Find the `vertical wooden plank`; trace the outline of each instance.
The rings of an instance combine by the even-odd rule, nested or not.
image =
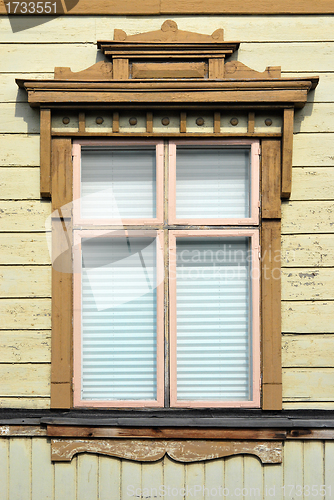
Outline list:
[[[151,112],[147,112],[146,115],[146,129],[147,133],[153,133],[153,113]]]
[[[143,497],[146,498],[159,498],[161,495],[161,486],[163,483],[163,461],[159,461],[154,463],[143,463],[141,471],[142,475],[141,479],[142,483]]]
[[[282,178],[281,197],[285,199],[289,198],[291,194],[292,170],[293,139],[293,133],[294,111],[293,107],[292,108],[284,109],[283,120],[283,126],[282,149]]]
[[[70,463],[66,463],[56,462],[54,465],[55,471],[55,481],[54,500],[76,500],[76,477],[77,461],[77,457],[74,457]]]
[[[265,499],[272,498],[276,500],[284,500],[282,487],[283,485],[283,465],[278,465],[280,466],[275,466],[263,467],[264,481],[264,493],[263,498]]]
[[[79,132],[85,132],[86,128],[85,112],[80,112],[79,115]]]
[[[239,487],[239,491],[241,491],[243,487],[243,476],[244,472],[243,467],[243,456],[236,456],[229,458],[225,459],[225,472],[224,476],[225,484],[226,494],[226,498],[236,498],[235,489]],[[241,500],[242,498],[239,493],[239,499]]]
[[[71,244],[72,236],[70,218],[72,214],[72,152],[70,139],[53,139],[52,150],[52,185],[53,189],[52,206],[52,212],[56,211],[52,221],[52,328],[51,355],[51,408],[70,408],[72,403],[72,323],[73,313],[72,262]]]
[[[42,197],[51,197],[51,109],[41,109],[40,112],[40,192]]]
[[[99,500],[119,500],[121,497],[120,487],[121,471],[121,460],[116,458],[107,457],[99,456]]]
[[[186,112],[181,112],[180,115],[180,133],[186,133]]]
[[[8,464],[9,444],[9,439],[3,437],[0,441],[0,484],[1,485],[0,490],[0,500],[8,500],[8,468],[9,462]]]
[[[224,58],[211,58],[213,59],[209,59],[209,79],[223,79],[224,77]]]
[[[203,498],[204,484],[204,463],[192,463],[185,465],[185,487],[186,485],[185,499],[189,499],[195,497]]]
[[[137,494],[137,493],[142,491],[141,478],[141,463],[122,460],[121,488],[121,499],[133,497],[135,498],[141,496]]]
[[[283,474],[284,478],[284,492],[283,497],[287,498],[296,499],[301,497],[296,495],[296,487],[300,486],[303,487],[303,442],[299,441],[286,441],[284,444]]]
[[[262,150],[262,198],[262,218],[280,218],[281,216],[280,181],[281,169],[281,146],[279,140],[270,140],[264,139],[261,144]]]
[[[262,220],[261,243],[261,251],[262,271],[261,276],[262,292],[262,380],[263,384],[262,401],[262,408],[265,410],[278,410],[282,409],[282,380],[281,357],[281,279],[280,275],[281,269],[280,259],[281,245],[281,224],[280,220]]]
[[[248,117],[248,133],[254,133],[255,129],[255,113],[253,112],[249,112]]]
[[[113,79],[118,80],[127,80],[129,77],[129,61],[128,59],[118,58],[113,58]]]
[[[114,112],[113,114],[112,129],[113,133],[118,133],[119,131],[119,112]]]
[[[9,447],[9,496],[10,500],[31,500],[31,438],[16,438],[10,440]]]
[[[78,455],[77,478],[77,500],[98,500],[98,456],[88,454]]]
[[[245,491],[244,500],[254,500],[254,498],[260,499],[263,498],[263,467],[261,463],[257,458],[245,455],[244,458],[244,485]]]
[[[215,112],[214,115],[214,133],[220,133],[221,123],[221,113],[219,112]]]
[[[32,440],[32,500],[52,500],[54,491],[54,470],[53,465],[50,459],[51,457],[50,443],[44,438],[36,438]]]
[[[212,461],[205,463],[205,484],[204,496],[205,500],[210,500],[217,497],[222,497],[222,493],[224,488],[224,459]]]
[[[304,491],[305,497],[310,496],[315,500],[321,500],[325,496],[320,491],[320,486],[325,484],[324,471],[324,447],[322,441],[304,441]],[[317,492],[312,491],[312,485],[317,485]],[[309,490],[309,496],[307,494]]]
[[[185,485],[185,464],[177,463],[166,457],[164,459],[164,478],[165,498],[171,497],[177,500],[183,500],[185,495],[181,492]]]
[[[334,441],[325,441],[325,450],[324,457],[325,461],[324,468],[325,481],[324,483],[326,487],[326,500],[329,500],[333,498],[334,486]]]

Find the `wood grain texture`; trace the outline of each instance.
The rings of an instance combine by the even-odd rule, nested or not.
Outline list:
[[[334,201],[296,201],[292,202],[286,202],[282,203],[282,234],[313,233],[333,233],[333,227],[332,225],[334,209]]]
[[[334,368],[333,352],[334,348],[334,335],[328,334],[324,335],[319,334],[315,335],[284,335],[282,339],[282,367],[307,367],[309,368],[330,367]]]
[[[49,379],[50,377],[50,366],[47,364],[2,364],[0,367],[0,375],[2,381],[0,391],[0,395],[12,397],[21,396],[35,397],[37,396],[48,397],[50,393]]]
[[[255,129],[255,114],[254,112],[250,112],[248,115],[248,133],[253,133]]]
[[[104,61],[100,61],[93,65],[88,68],[81,71],[74,72],[68,67],[55,67],[54,72],[54,78],[57,80],[100,80],[111,80],[113,73],[113,67],[111,63]]]
[[[28,232],[30,233],[35,231],[44,232],[46,221],[51,212],[51,204],[47,201],[0,201],[0,217],[2,230],[6,232]]]
[[[283,368],[283,399],[286,401],[325,401],[332,402],[334,397],[334,369],[330,368],[317,368],[317,370],[310,368]]]
[[[2,330],[0,333],[0,363],[6,363],[10,362],[17,363],[27,363],[32,362],[39,363],[44,362],[49,363],[51,360],[51,332],[47,330],[45,331],[35,331],[31,330],[15,331]]]
[[[27,397],[23,396],[11,397],[0,397],[0,408],[20,409],[24,408],[25,409],[50,409],[50,397]]]
[[[334,328],[332,320],[334,312],[334,301],[282,301],[282,332],[289,333],[321,333],[334,333]]]
[[[266,389],[263,393],[262,404],[263,409],[281,409],[281,400],[279,388],[281,383],[281,292],[280,269],[280,220],[264,220],[262,223],[261,242],[262,266],[262,276],[261,280],[262,290],[262,382],[267,385]],[[271,390],[269,385],[275,386]]]
[[[41,109],[40,112],[40,192],[42,197],[47,198],[51,197],[51,109]]]
[[[133,62],[131,66],[131,75],[133,79],[169,78],[204,78],[207,72],[207,65],[203,62],[180,63],[174,62],[160,62],[162,63],[154,62]]]
[[[246,453],[256,455],[264,463],[280,463],[282,454],[282,443],[278,441],[261,442],[257,441],[248,442],[242,441],[174,441],[170,440],[166,441],[158,440],[154,441],[149,441],[113,439],[96,440],[74,439],[59,439],[51,438],[52,458],[53,461],[70,461],[75,454],[84,452],[114,456],[142,462],[149,462],[159,460],[167,455],[174,460],[187,463],[195,462],[227,456],[242,454]]]
[[[1,234],[0,257],[0,264],[13,264],[11,265],[20,264],[41,264],[43,265],[51,263],[50,257],[47,245],[46,235],[33,233],[29,234],[3,233]]]
[[[311,267],[334,267],[334,234],[318,234],[314,235],[310,234],[299,234],[297,235],[283,235],[282,240],[281,254],[282,260],[282,267],[302,267],[306,266]]]
[[[282,168],[281,191],[281,195],[284,200],[290,198],[291,193],[292,171],[293,139],[294,117],[294,109],[287,108],[289,109],[284,109],[283,116],[283,126],[282,149]]]
[[[279,140],[262,139],[261,143],[262,155],[262,174],[261,193],[262,215],[262,219],[279,219],[281,216],[281,202],[280,198],[281,184],[281,144]]]
[[[224,78],[224,62],[225,62],[223,58],[211,58],[213,59],[209,59],[209,79],[215,79],[220,80]]]
[[[51,297],[51,270],[49,266],[0,266],[0,298],[29,297]]]
[[[38,330],[51,328],[51,299],[0,299],[0,329],[4,330],[13,329],[21,330],[24,329],[33,329]]]
[[[118,80],[127,80],[129,77],[129,60],[127,59],[113,58],[113,79]]]

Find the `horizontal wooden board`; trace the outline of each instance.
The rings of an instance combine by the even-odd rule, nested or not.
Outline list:
[[[48,364],[4,364],[0,365],[0,375],[1,381],[0,392],[0,396],[37,396],[47,397],[50,393],[50,380],[51,366]]]
[[[0,210],[1,226],[3,231],[22,232],[45,231],[46,222],[51,213],[51,202],[45,200],[41,201],[0,201]]]
[[[127,17],[121,19],[115,16],[109,16],[107,24],[105,16],[61,17],[38,16],[38,20],[43,23],[35,26],[36,21],[33,17],[19,16],[15,18],[15,27],[22,29],[14,34],[7,17],[0,18],[0,42],[67,42],[80,43],[111,39],[115,28],[122,29],[129,35],[160,29],[162,23],[167,20],[169,16],[146,16],[142,18]],[[180,17],[176,19],[179,29],[192,31],[210,35],[215,28],[224,27],[225,40],[238,40],[242,42],[261,41],[333,41],[334,24],[332,16],[276,16],[275,21],[275,30],[271,28],[270,18],[263,16],[213,16],[204,15],[193,17]]]
[[[28,99],[26,91],[23,89],[19,89],[15,81],[16,78],[23,79],[53,79],[53,72],[51,73],[14,73],[2,73],[0,80],[0,102],[2,103],[6,102],[7,103],[13,102],[14,103],[26,103]]]
[[[306,73],[282,72],[282,77],[306,77],[309,75],[320,76],[319,82],[315,90],[311,91],[308,95],[308,102],[333,102],[334,98],[333,99],[334,77],[334,73],[328,72],[330,73]]]
[[[33,234],[35,233],[28,234],[2,233],[0,236],[0,264],[50,264],[51,262],[46,239],[46,234]]]
[[[31,108],[28,103],[17,103],[9,104],[5,103],[0,105],[0,134],[7,133],[25,133],[32,134],[40,132],[40,120],[39,118],[40,114],[39,109]]]
[[[33,409],[50,409],[50,397],[0,397],[0,408]]]
[[[317,409],[330,410],[334,410],[334,402],[311,402],[307,401],[295,402],[287,402],[283,401],[283,409],[286,410],[296,410],[301,409],[310,410]]]
[[[283,399],[286,401],[325,401],[332,402],[334,399],[334,369],[330,368],[319,368],[315,369],[299,368],[284,368],[282,372],[282,379]]]
[[[333,233],[334,231],[333,221],[334,209],[334,201],[294,201],[292,202],[282,202],[282,233],[285,234],[308,233]]]
[[[10,134],[0,134],[0,167],[5,166],[39,166],[40,162],[39,152],[40,148],[40,140],[39,135]]]
[[[0,299],[0,329],[5,330],[12,329],[16,329],[20,330],[25,329],[51,329],[51,299]]]
[[[334,325],[333,321],[334,313],[334,301],[317,301],[314,302],[310,301],[282,301],[282,332],[287,333],[318,333],[322,334],[327,333],[334,333]]]
[[[290,201],[297,200],[334,200],[334,167],[294,167],[292,170],[292,189]],[[333,131],[334,129],[334,123],[333,125]]]
[[[51,331],[47,330],[36,331],[30,330],[25,330],[21,331],[15,330],[10,331],[6,330],[0,332],[0,363],[49,363],[51,360]]]
[[[319,167],[322,166],[334,166],[333,144],[334,138],[334,133],[324,133],[314,134],[316,133],[304,134],[301,133],[294,136],[293,147],[293,166],[302,166],[300,167],[313,166]]]
[[[334,267],[334,234],[308,234],[300,234],[296,235],[282,235],[282,248],[281,252],[282,262],[282,267]]]
[[[283,335],[282,340],[282,367],[306,367],[313,368],[334,367],[334,358],[333,354],[334,350],[334,335],[322,335]]]
[[[294,133],[296,134],[300,132],[314,133],[321,132],[334,132],[334,103],[330,102],[328,103],[308,103],[301,109],[295,111],[294,126]],[[334,101],[334,91],[327,95],[329,99]]]
[[[35,199],[40,199],[39,184],[40,171],[38,167],[30,168],[0,167],[0,199],[5,200]]]
[[[334,300],[334,268],[302,268],[296,269],[290,268],[288,269],[282,269],[282,273],[281,277],[282,283],[282,300]]]
[[[3,298],[26,297],[51,297],[51,266],[0,266],[0,297]]]

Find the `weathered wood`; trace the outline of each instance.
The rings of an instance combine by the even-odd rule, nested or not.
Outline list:
[[[51,196],[51,109],[41,109],[40,112],[40,190],[41,196],[47,198]]]
[[[334,347],[334,335],[327,334],[323,335],[317,334],[319,335],[284,335],[282,339],[282,367],[306,367],[310,368],[327,367],[334,367],[333,351]]]
[[[155,429],[149,428],[145,429],[141,428],[123,428],[119,427],[109,428],[90,427],[66,426],[56,426],[48,425],[47,431],[48,436],[57,437],[74,437],[79,438],[83,437],[102,438],[125,438],[172,439],[211,439],[218,440],[227,439],[238,440],[242,439],[255,440],[281,440],[285,438],[285,432],[275,430],[271,430],[221,429],[204,429],[174,428],[161,428]]]
[[[25,329],[51,329],[51,303],[50,299],[38,299],[1,299],[0,304],[0,329],[8,330],[9,329],[16,329],[20,330]]]
[[[262,210],[262,219],[279,219],[281,215],[280,184],[281,186],[281,145],[279,140],[264,139],[261,144],[262,152],[262,183],[261,190],[262,194],[261,198]]]
[[[334,300],[334,269],[301,268],[297,269],[288,268],[282,271],[282,300]]]
[[[0,210],[1,226],[3,231],[12,232],[22,232],[45,231],[45,226],[46,220],[50,213],[51,204],[47,201],[2,201],[0,204]]]
[[[306,104],[304,108],[296,111],[294,122],[294,133],[305,133],[329,132],[333,132],[334,126],[334,106],[333,102],[323,103],[315,103],[311,102]],[[332,100],[330,91],[328,94],[328,99]]]
[[[47,436],[46,429],[39,426],[33,425],[2,425],[0,428],[0,436],[3,437],[13,437],[13,436],[17,437],[40,436]]]
[[[281,78],[281,66],[268,67],[262,72],[257,71],[247,66],[239,61],[232,61],[225,64],[224,73],[224,77],[227,79],[233,78],[236,79],[264,79]]]
[[[334,328],[332,319],[334,312],[334,301],[329,301],[325,302],[319,301],[282,301],[282,332],[289,333],[334,333]]]
[[[28,410],[29,409],[50,409],[50,397],[25,397],[21,396],[13,397],[0,397],[0,408],[20,409],[24,408]]]
[[[39,234],[33,233],[29,234],[1,233],[0,258],[0,264],[50,264],[50,257],[47,245],[46,234]]]
[[[54,467],[50,460],[50,446],[47,440],[43,439],[32,439],[31,443],[32,447],[31,460],[32,460],[31,469],[31,500],[39,500],[43,497],[45,500],[53,498],[54,484],[53,485],[54,471]]]
[[[283,396],[286,401],[301,401],[305,400],[310,401],[333,401],[334,395],[334,369],[330,368],[317,368],[317,370],[306,368],[283,368]]]
[[[70,461],[75,454],[85,452],[109,455],[132,460],[145,462],[155,461],[160,459],[167,455],[174,460],[182,462],[193,462],[247,453],[257,455],[263,463],[280,463],[282,454],[282,443],[278,441],[272,442],[254,441],[250,442],[238,441],[174,441],[170,440],[166,441],[158,440],[154,441],[127,440],[117,439],[93,440],[77,439],[51,439],[52,461]]]
[[[224,470],[225,460],[216,460],[206,463],[204,467],[204,484],[208,491],[214,493],[213,487],[218,491],[220,486],[222,491],[224,487],[224,475],[225,477]],[[210,493],[205,495],[205,500],[206,500],[211,496]]]
[[[77,461],[77,497],[81,500],[89,500],[93,499],[98,498],[98,490],[97,492],[98,485],[97,481],[98,473],[98,457],[89,455],[79,455]]]
[[[118,80],[127,80],[129,77],[129,59],[113,58],[113,79]]]
[[[311,167],[312,166],[320,167],[325,166],[334,166],[334,158],[332,152],[333,139],[334,135],[333,133],[310,133],[308,134],[298,134],[294,136],[293,147],[293,166],[300,166],[302,167],[307,166]]]
[[[17,297],[51,297],[51,270],[49,266],[23,266],[0,266],[0,297],[10,298]]]
[[[334,403],[326,402],[311,402],[307,401],[295,402],[286,401],[288,402],[283,401],[283,409],[288,410],[333,410],[334,408]]]
[[[62,138],[53,138],[52,141],[52,212],[58,211],[59,217],[71,217],[72,209],[73,192],[72,183],[73,174],[72,163],[72,145],[70,139]]]
[[[17,167],[24,166],[39,166],[40,162],[40,143],[39,136],[35,135],[13,134],[0,134],[0,167],[5,166],[13,166]]]
[[[39,179],[40,173],[38,168],[29,168],[1,167],[0,188],[0,198],[3,200],[23,199],[36,200],[40,198],[39,183]]]
[[[20,396],[26,396],[33,397],[40,396],[45,397],[49,396],[50,392],[49,378],[50,378],[50,364],[3,364],[0,366],[1,386],[0,393],[2,397],[5,396],[13,397]]]
[[[282,198],[287,199],[290,197],[291,193],[292,171],[293,140],[294,116],[294,108],[289,108],[284,110],[283,115],[283,126],[282,149],[282,173],[281,190],[281,194]]]
[[[263,409],[277,410],[281,409],[281,395],[280,391],[281,381],[281,292],[280,269],[280,220],[265,220],[262,222],[261,245],[262,275],[261,279],[262,289],[262,382],[266,386],[263,390],[262,403]]]
[[[315,233],[332,233],[333,231],[332,220],[333,222],[334,205],[333,201],[297,201],[293,202],[286,202],[282,204],[282,234]]]
[[[292,169],[292,190],[290,198],[291,201],[312,200],[333,200],[334,184],[334,169],[331,167],[322,167],[318,168],[314,167],[306,167],[302,168],[296,167]]]
[[[133,62],[131,69],[131,75],[133,79],[171,78],[204,78],[207,72],[207,65],[203,62],[180,63],[172,62],[168,63],[144,62],[146,63]]]
[[[224,74],[224,62],[225,62],[223,58],[211,58],[213,59],[209,59],[209,79],[223,79],[225,75]]]
[[[8,492],[10,500],[31,500],[31,439],[27,438],[18,438],[10,442],[9,449],[9,488]]]
[[[282,250],[281,254],[282,258],[282,267],[302,267],[306,266],[311,267],[334,267],[334,234],[321,234],[311,235],[299,234],[297,235],[284,235],[282,238]]]
[[[54,72],[54,79],[59,80],[97,80],[99,81],[104,80],[108,80],[112,79],[113,71],[113,67],[111,63],[106,61],[101,61],[84,70],[75,72],[74,72],[68,67],[55,67]]]
[[[26,330],[22,331],[14,331],[2,330],[0,333],[0,362],[27,363],[35,362],[39,363],[44,362],[51,362],[51,356],[50,352],[51,342],[51,332],[47,330],[43,331]]]

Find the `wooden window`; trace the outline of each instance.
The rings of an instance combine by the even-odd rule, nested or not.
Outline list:
[[[165,141],[165,146],[159,141],[83,141],[76,141],[73,147],[74,193],[73,209],[74,275],[74,407],[178,407],[258,407],[260,402],[259,239],[259,145],[257,141]],[[217,228],[201,230],[203,224]]]

